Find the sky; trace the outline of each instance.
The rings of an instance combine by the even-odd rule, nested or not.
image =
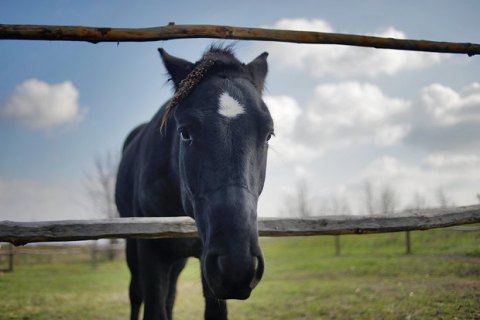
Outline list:
[[[366,189],[372,190],[376,211],[380,211],[382,195],[389,194],[397,211],[410,207],[439,206],[441,197],[448,205],[466,205],[479,203],[480,183],[480,58],[461,55],[410,52],[329,45],[304,45],[269,42],[235,41],[238,58],[246,63],[265,51],[269,52],[269,71],[264,98],[274,118],[276,136],[271,140],[266,183],[259,205],[259,216],[296,216],[294,204],[298,190],[303,190],[312,214],[367,214]],[[109,153],[118,155],[124,139],[133,126],[150,119],[172,92],[156,48],[163,47],[171,54],[193,61],[197,61],[213,39],[189,39],[141,43],[98,43],[0,40],[0,220],[28,221],[103,218],[86,191],[87,176],[94,172],[94,159]],[[80,25],[104,27],[151,27],[169,24],[210,24],[348,33],[443,41],[480,43],[480,1],[302,1],[181,1],[76,1],[1,1],[0,24]]]

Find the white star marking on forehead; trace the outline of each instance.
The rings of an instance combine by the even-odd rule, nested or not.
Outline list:
[[[220,95],[219,100],[219,107],[218,112],[223,116],[230,119],[234,118],[239,115],[245,113],[245,108],[241,105],[239,101],[234,98],[226,92],[224,92]]]

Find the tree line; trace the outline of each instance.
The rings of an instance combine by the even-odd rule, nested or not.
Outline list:
[[[365,181],[362,188],[362,201],[359,205],[358,211],[370,215],[391,215],[406,210],[413,209],[418,210],[430,207],[448,208],[456,206],[455,202],[451,196],[447,193],[443,187],[436,188],[433,195],[434,203],[429,204],[425,195],[417,191],[413,193],[410,201],[406,206],[401,203],[398,191],[391,184],[386,184],[379,187],[369,181]],[[350,200],[345,196],[332,195],[328,197],[323,197],[319,199],[317,195],[313,193],[306,180],[298,180],[294,191],[286,195],[284,205],[281,211],[282,215],[289,216],[308,217],[326,215],[349,215],[354,213]],[[476,195],[480,204],[480,193]]]

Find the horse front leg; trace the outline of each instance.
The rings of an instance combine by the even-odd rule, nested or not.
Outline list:
[[[130,320],[138,320],[140,308],[143,301],[138,263],[137,244],[137,240],[133,239],[127,239],[126,244],[126,257],[128,266],[131,273],[131,278],[129,288],[129,295],[131,307]]]
[[[168,318],[171,320],[173,319],[173,309],[176,295],[176,291],[178,278],[181,272],[184,268],[187,262],[187,259],[180,259],[175,262],[172,265],[169,276],[169,289],[167,299],[167,306],[166,304]]]
[[[144,301],[144,320],[169,320],[167,313],[167,300],[169,289],[169,272],[171,267],[171,263],[164,260],[160,251],[156,248],[154,240],[137,240],[138,244],[138,251],[140,278],[142,286],[142,290]]]
[[[208,286],[202,272],[201,279],[202,277],[202,282],[203,292],[205,300],[205,307],[204,320],[228,320],[227,311],[227,305],[225,300],[220,300],[216,298],[213,294],[211,290]]]

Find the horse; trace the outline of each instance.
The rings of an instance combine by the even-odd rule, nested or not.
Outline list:
[[[257,223],[257,203],[265,182],[268,142],[274,133],[272,117],[262,98],[265,79],[268,71],[267,52],[262,53],[248,64],[240,62],[230,47],[211,46],[196,63],[168,54],[162,47],[158,50],[176,94],[164,104],[148,123],[141,124],[130,133],[125,141],[117,176],[115,200],[121,217],[149,217],[188,216],[194,219],[198,232],[198,238],[157,239],[126,239],[126,258],[131,275],[129,289],[130,319],[138,319],[140,307],[144,303],[144,319],[160,319],[171,320],[176,291],[177,280],[189,257],[200,258],[202,284],[205,301],[204,319],[227,319],[227,299],[247,299],[264,274],[264,257],[259,245]]]

